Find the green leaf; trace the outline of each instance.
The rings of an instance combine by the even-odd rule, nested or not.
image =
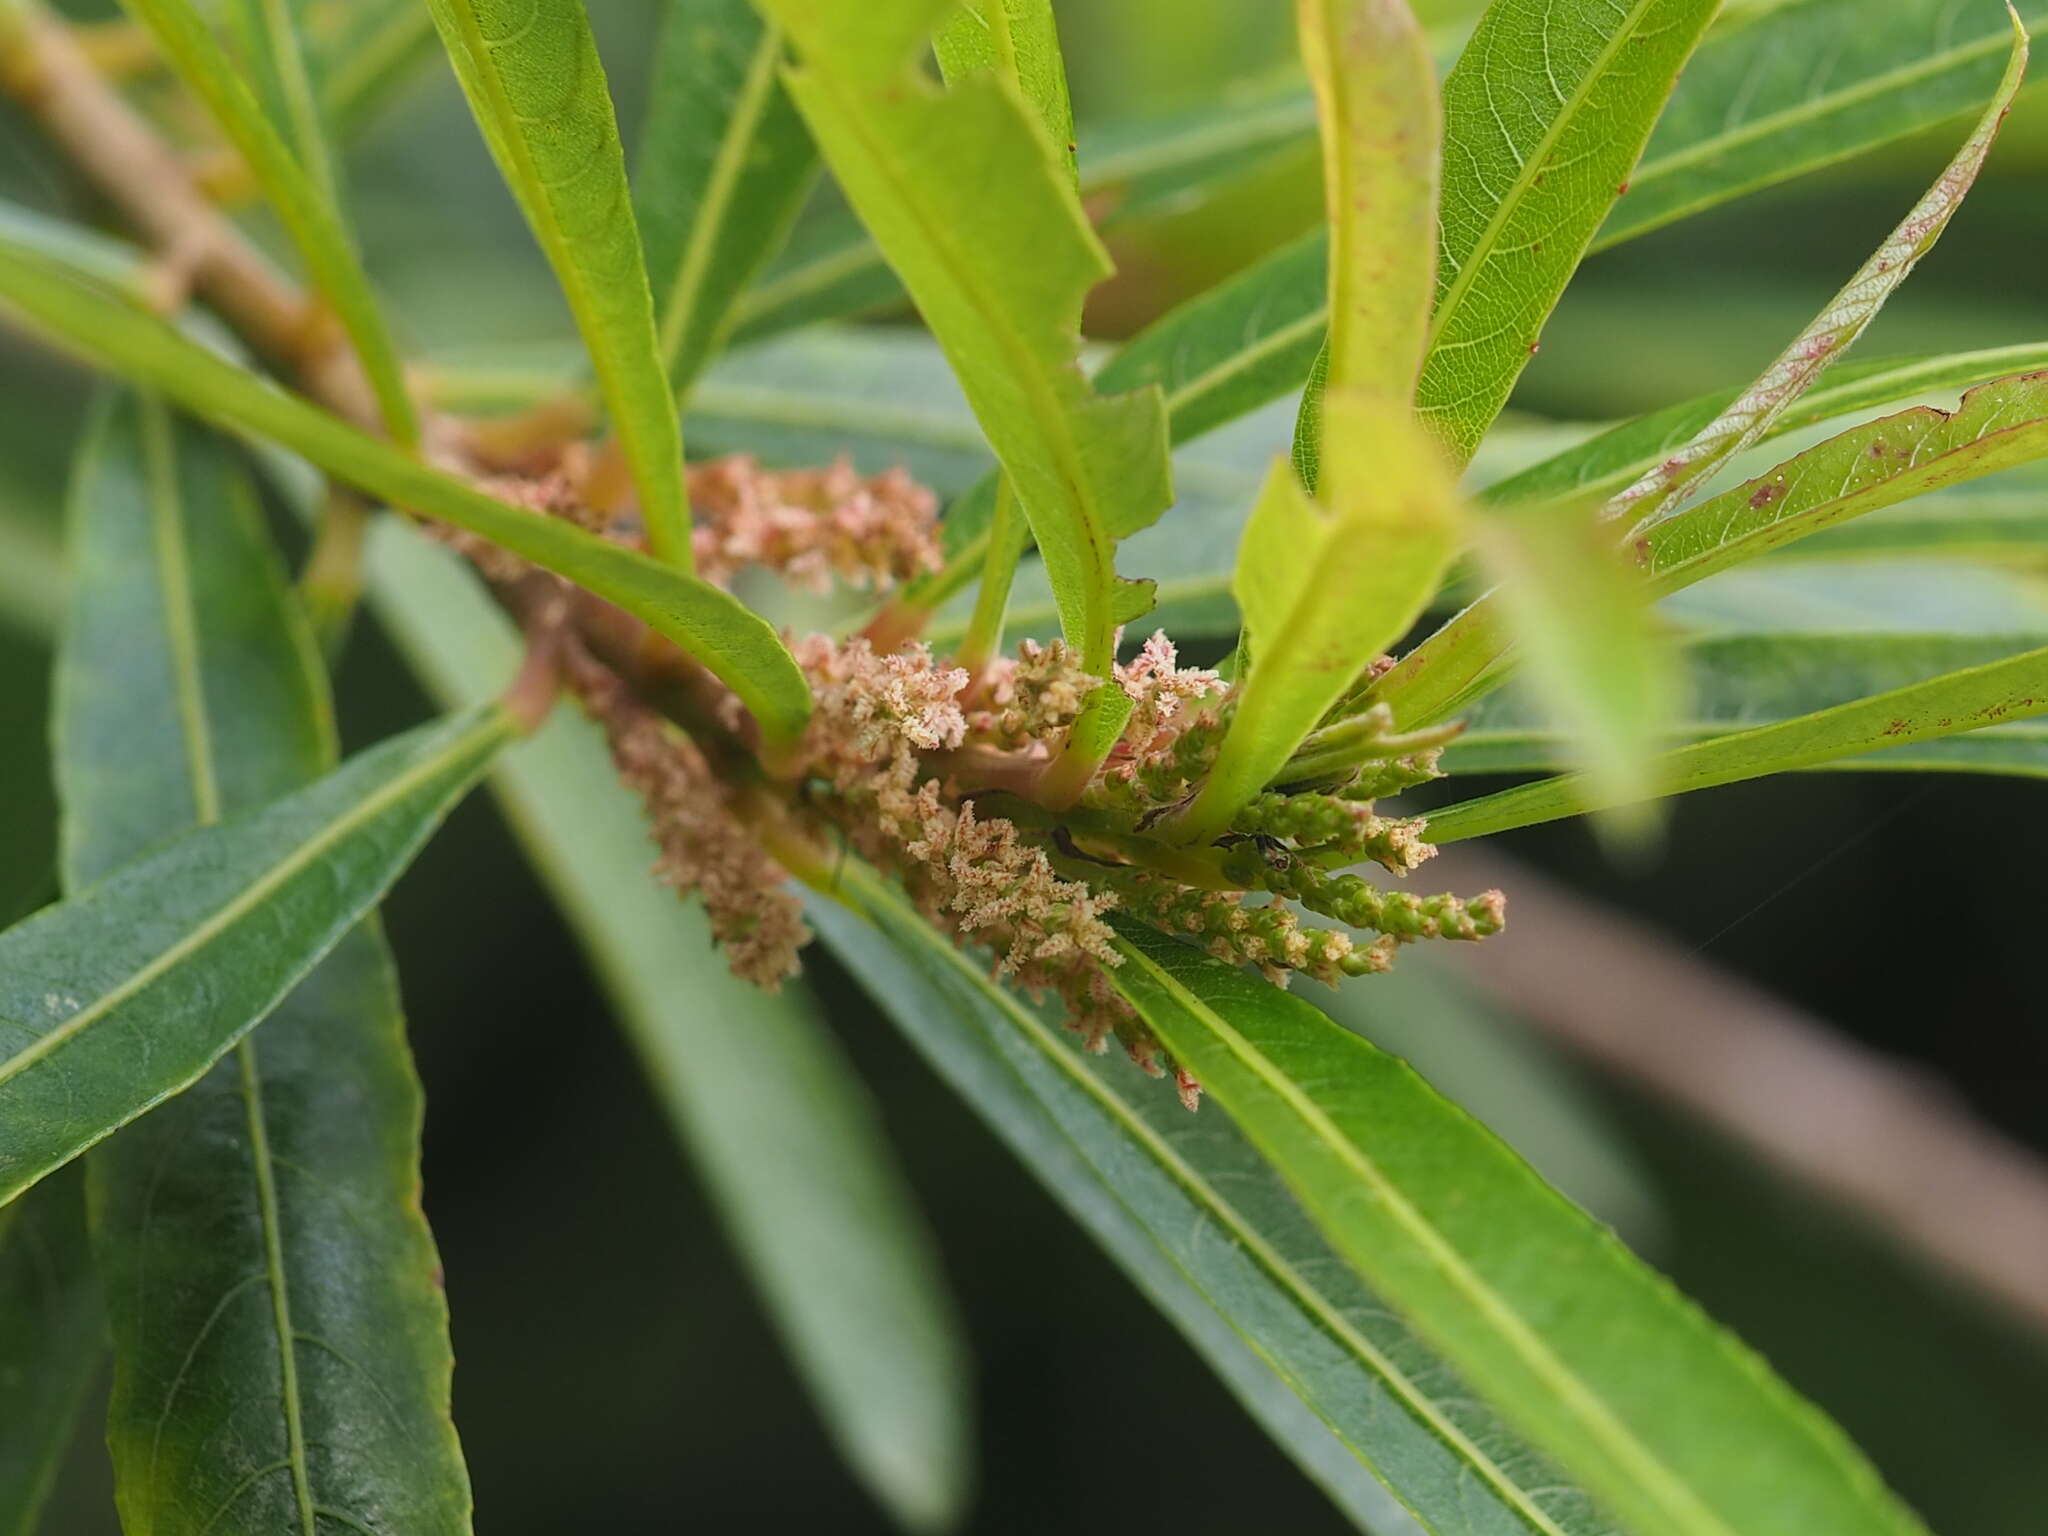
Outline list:
[[[650,847],[641,810],[621,784],[599,731],[574,712],[559,710],[535,738],[498,761],[491,782],[513,826],[591,960],[660,1102],[697,1167],[837,1445],[868,1488],[911,1529],[951,1525],[972,1482],[972,1406],[965,1345],[931,1244],[875,1112],[805,989],[772,996],[731,976],[712,947],[703,913],[649,878]],[[372,592],[387,626],[432,691],[453,709],[483,701],[483,679],[503,677],[520,652],[511,624],[460,562],[387,519],[373,531],[369,554]]]
[[[688,571],[692,559],[680,429],[657,338],[651,294],[608,85],[582,0],[428,0],[437,28],[487,143],[557,277],[591,358],[612,424],[633,475],[651,547],[658,559]]]
[[[31,521],[11,519],[0,523],[0,618],[25,635],[44,636],[55,630],[61,613],[63,579],[62,557],[55,540]]]
[[[2048,555],[2048,500],[2037,490],[1979,489],[1964,493],[1923,495],[1911,502],[1816,532],[1809,539],[1768,552],[1767,556],[1775,566],[1811,560],[1920,555],[1975,560],[1993,564],[2036,566]]]
[[[1680,696],[1675,661],[1650,615],[1647,591],[1618,556],[1606,531],[1583,506],[1577,519],[1545,513],[1495,513],[1472,522],[1481,560],[1499,586],[1487,601],[1498,603],[1504,626],[1527,669],[1531,686],[1566,726],[1569,740],[1594,781],[1617,803],[1629,804],[1652,793],[1647,764],[1667,733]],[[1618,817],[1623,837],[1640,830]]]
[[[151,1107],[188,1087],[259,1021],[362,919],[512,732],[510,718],[496,709],[419,728],[361,754],[303,791],[183,837],[0,935],[0,1204]],[[138,1034],[151,1040],[147,1054],[133,1049]]]
[[[318,50],[316,74],[323,113],[337,137],[347,141],[360,137],[380,112],[423,73],[423,67],[438,54],[432,17],[416,0],[352,0],[335,35]]]
[[[1360,1528],[1378,1533],[1426,1530],[1440,1536],[1591,1536],[1610,1530],[1576,1486],[1505,1429],[1330,1251],[1270,1168],[1222,1115],[1187,1115],[1170,1092],[1123,1061],[1088,1056],[1061,1031],[1054,1013],[1028,1007],[988,978],[986,967],[920,920],[903,895],[851,861],[840,872],[834,902],[813,902],[812,921],[886,1014],[1176,1325],[1258,1421]]]
[[[1999,88],[1969,137],[1929,190],[1815,320],[1806,327],[1746,390],[1688,443],[1609,502],[1605,515],[1631,518],[1641,527],[1655,526],[1723,464],[1759,440],[1778,416],[1803,394],[1834,359],[1851,346],[1941,236],[1974,183],[2023,78],[2029,53],[2027,34],[2014,13],[2012,53]]]
[[[1634,520],[1633,541],[1653,532],[1666,520],[1688,516],[1678,505],[1732,458],[1764,438],[1834,358],[1860,336],[1886,300],[1939,237],[1975,179],[2026,69],[2029,44],[2015,17],[2013,48],[1999,91],[1965,143],[1922,199],[1828,306],[1757,379],[1686,442],[1607,502],[1603,517]],[[1507,636],[1493,605],[1483,598],[1451,621],[1383,680],[1376,695],[1412,724],[1439,718],[1479,695],[1502,676]],[[1606,787],[1626,803],[1631,792],[1612,782]]]
[[[244,69],[263,108],[276,130],[291,146],[304,173],[329,207],[339,209],[339,184],[321,110],[311,78],[302,37],[309,0],[230,0],[221,7],[221,16],[236,42]]]
[[[237,433],[278,443],[389,505],[461,526],[551,569],[623,608],[703,661],[753,711],[769,741],[787,740],[800,730],[811,706],[808,683],[771,627],[725,591],[569,524],[508,505],[426,465],[222,359],[149,315],[106,302],[106,294],[0,237],[0,302],[39,334],[94,363],[165,395],[193,413]]]
[[[1781,579],[1764,582],[1759,596],[1772,605],[1756,628],[1698,636],[1682,649],[1691,707],[1671,727],[1675,741],[1707,739],[1786,720],[1992,662],[2048,642],[2048,604],[2037,591],[2017,603],[2008,583],[1965,565],[1946,570],[1917,560],[1822,567],[1790,589]],[[1554,772],[1570,767],[1557,725],[1525,689],[1510,687],[1488,698],[1466,717],[1466,732],[1445,752],[1444,767],[1453,774]],[[1924,771],[1932,768],[2039,775],[2048,771],[2048,729],[2037,721],[1986,728],[1822,765],[1831,770]],[[1885,628],[1857,629],[1842,589],[1854,586],[1895,605],[1892,613],[1870,615]],[[1791,631],[1777,627],[1779,601],[1794,601],[1811,588],[1818,629]],[[1930,607],[1923,598],[1929,588],[1953,592],[1951,599]],[[1972,603],[1975,610],[1951,613],[1951,607]]]
[[[1078,161],[1080,191],[1106,228],[1155,208],[1181,205],[1219,184],[1240,177],[1266,159],[1307,142],[1314,134],[1314,108],[1305,93],[1291,91],[1159,120],[1149,120],[1084,135]],[[903,294],[884,258],[855,218],[819,219],[740,304],[740,339],[765,338],[824,319],[841,319],[902,300]]]
[[[817,154],[780,81],[783,46],[780,31],[762,23],[749,0],[670,0],[659,39],[647,113],[633,178],[637,215],[653,289],[659,344],[672,389],[683,398],[726,339],[741,295],[785,237],[816,175]]]
[[[1770,774],[1823,765],[1886,748],[1908,747],[2048,712],[2048,648],[2041,648],[1760,728],[1720,737],[1664,754],[1653,766],[1658,794],[1674,795]],[[1611,803],[1578,775],[1545,780],[1433,813],[1427,835],[1434,842],[1449,842],[1552,820]]]
[[[1109,267],[1071,187],[1059,176],[1043,133],[1009,85],[981,74],[941,92],[915,71],[911,56],[943,9],[942,0],[882,0],[854,12],[816,0],[762,0],[797,43],[805,67],[790,76],[790,88],[850,200],[904,281],[949,359],[1024,508],[1059,595],[1064,627],[1088,671],[1108,675],[1112,635],[1126,610],[1115,588],[1114,541],[1153,520],[1170,499],[1163,406],[1156,391],[1104,399],[1094,393],[1074,360],[1082,298]],[[991,184],[1005,189],[998,201],[985,195]]]
[[[1336,392],[1360,392],[1406,403],[1413,395],[1427,340],[1435,276],[1441,141],[1434,67],[1421,31],[1403,0],[1306,0],[1300,9],[1301,51],[1318,100],[1330,237],[1327,389]]]
[[[421,1097],[406,1045],[394,966],[373,923],[350,931],[211,1072],[94,1151],[88,1162],[96,1260],[111,1296],[116,1368],[107,1430],[124,1524],[131,1529],[272,1533],[331,1523],[398,1523],[410,1533],[467,1533],[471,1498],[448,1405],[452,1359],[434,1246],[418,1204]],[[58,667],[57,780],[64,803],[64,882],[78,891],[175,834],[298,789],[333,763],[333,725],[317,653],[268,538],[252,488],[228,445],[148,399],[122,394],[100,416],[83,443],[70,497],[74,595]],[[158,1015],[157,1039],[191,1030],[191,1003]],[[250,1471],[239,1487],[222,1478],[226,1465]]]
[[[1330,249],[1327,336],[1304,389],[1292,458],[1301,483],[1312,495],[1318,488],[1325,391],[1361,392],[1406,404],[1413,399],[1429,335],[1437,253],[1441,136],[1434,67],[1421,30],[1405,0],[1305,0],[1299,8],[1302,54],[1318,100]]]
[[[948,86],[982,73],[1006,81],[1036,118],[1062,177],[1078,189],[1073,116],[1051,0],[963,0],[933,37],[933,51]],[[999,645],[1004,615],[1018,562],[1031,537],[1012,482],[1004,477],[996,488],[989,543],[978,583],[976,612],[956,660],[978,675]],[[1119,731],[1128,714],[1107,692],[1091,702],[1069,738],[1088,753],[1111,750],[1111,721]]]
[[[0,1436],[0,1536],[36,1536],[41,1514],[101,1363],[104,1325],[99,1283],[93,1269],[87,1237],[82,1183],[67,1173],[0,1210],[0,1380],[6,1386],[7,1432]]]
[[[1303,1001],[1163,935],[1127,926],[1113,981],[1169,1049],[1273,1163],[1332,1245],[1481,1392],[1641,1536],[1854,1536],[1922,1530],[1831,1423],[1771,1375],[1762,1361],[1713,1325],[1476,1122],[1435,1094],[1410,1068],[1336,1025]]]
[[[1738,398],[1740,390],[1721,391],[1625,422],[1484,488],[1476,497],[1483,505],[1600,497],[1622,490],[1700,434]],[[1838,417],[1890,405],[1917,395],[1970,387],[2019,373],[2048,368],[2048,344],[2039,342],[1963,353],[1839,363],[1784,412],[1769,420],[1758,443]]]
[[[1980,103],[1996,84],[2011,32],[1990,3],[1961,20],[1952,0],[1907,0],[1874,13],[1865,0],[1792,0],[1760,8],[1739,27],[1718,28],[1701,43],[1629,184],[1592,245],[1599,250],[1792,175],[1888,143]],[[1318,229],[1162,317],[1125,347],[1097,378],[1104,390],[1157,380],[1167,387],[1174,442],[1185,441],[1301,386],[1319,349],[1326,313],[1321,278],[1327,262],[1327,233]],[[1289,102],[1253,114],[1271,119],[1274,145],[1287,142]],[[2042,0],[2020,6],[2030,24],[2048,20]],[[1775,93],[1758,83],[1765,77],[1790,83]],[[1160,147],[1169,158],[1181,140],[1173,136]],[[1682,191],[1682,211],[1665,201]],[[1654,453],[1636,471],[1655,466]],[[1084,157],[1084,188],[1092,188]]]
[[[1954,412],[1923,406],[1864,424],[1825,441],[1747,483],[1663,518],[1633,538],[1630,550],[1654,593],[1666,593],[1850,519],[1928,492],[2048,456],[2048,371],[1981,385],[1967,392]]]
[[[1416,425],[1405,401],[1333,392],[1324,401],[1331,425],[1325,511],[1306,495],[1287,461],[1276,462],[1245,531],[1233,582],[1254,666],[1240,693],[1222,748],[1194,805],[1176,824],[1176,840],[1213,839],[1271,781],[1327,712],[1356,684],[1362,672],[1413,625],[1457,550],[1461,520],[1454,486],[1436,443]]]
[[[948,85],[974,73],[993,73],[1010,82],[1040,123],[1057,162],[1078,187],[1073,116],[1051,0],[964,0],[941,25],[933,40],[934,52]]]
[[[1651,140],[1626,197],[1617,204],[1594,243],[1601,250],[1755,189],[1783,181],[1930,127],[1979,106],[1996,87],[2012,41],[2008,22],[1997,3],[1957,5],[1954,0],[1889,0],[1875,8],[1864,0],[1788,0],[1733,15],[1701,45]],[[2030,29],[2048,23],[2048,3],[2020,0],[2017,10]]]
[[[242,156],[276,210],[325,301],[331,306],[355,348],[392,439],[408,447],[418,440],[418,424],[396,352],[333,194],[296,156],[192,0],[124,0],[150,29],[188,87],[201,99]]]
[[[1608,210],[1622,192],[1676,78],[1718,5],[1718,0],[1627,0],[1595,5],[1576,0],[1495,0],[1444,85],[1445,163],[1438,298],[1418,404],[1463,464],[1497,415],[1538,342],[1543,325]]]
[[[945,359],[927,335],[909,328],[821,326],[752,346],[722,357],[693,394],[686,424],[698,449],[749,453],[774,466],[795,467],[825,463],[844,453],[864,475],[901,467],[942,496],[955,497],[986,475],[992,463],[988,447]]]
[[[1301,385],[1322,344],[1327,313],[1328,241],[1320,229],[1174,310],[1119,350],[1094,377],[1099,392],[1161,387],[1165,399],[1169,441],[1176,444],[1196,438]],[[995,501],[992,477],[950,506],[941,530],[948,558],[944,570],[913,588],[914,597],[934,607],[965,585],[981,564]]]

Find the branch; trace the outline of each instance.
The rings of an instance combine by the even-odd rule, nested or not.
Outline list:
[[[373,425],[378,419],[363,376],[337,325],[266,258],[204,194],[184,159],[138,114],[96,68],[68,25],[31,0],[0,0],[0,86],[29,112],[51,138],[150,244],[173,277],[189,282],[253,348],[300,378],[312,394],[354,421]]]

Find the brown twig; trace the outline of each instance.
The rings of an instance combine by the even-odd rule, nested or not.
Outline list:
[[[68,25],[31,0],[11,0],[0,12],[0,83],[176,272],[189,271],[193,286],[253,348],[303,381],[308,391],[357,423],[374,423],[378,418],[363,375],[337,324],[264,256],[201,191],[186,160],[162,139],[94,66]]]

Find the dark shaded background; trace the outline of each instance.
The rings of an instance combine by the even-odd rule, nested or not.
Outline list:
[[[575,952],[484,798],[462,809],[388,904],[429,1098],[427,1202],[446,1260],[458,1355],[457,1406],[489,1535],[885,1529],[833,1457]],[[1853,1038],[1918,1062],[2008,1132],[2047,1152],[2048,1014],[2040,1000],[2048,784],[1813,775],[1721,790],[1679,802],[1655,865],[1618,873],[1573,825],[1516,834],[1504,844],[1808,1008]],[[940,1238],[980,1363],[983,1472],[974,1532],[1336,1532],[1344,1527],[1122,1279],[816,951],[840,1033],[874,1091]],[[1937,1527],[1951,1536],[2034,1536],[2043,1529],[2040,1458],[2048,1437],[2048,1345],[1657,1105],[1592,1081],[1665,1218],[1652,1257],[1838,1417]],[[1550,329],[1517,404],[1572,417],[1631,413],[1750,375],[1861,259],[1947,155],[1951,133],[1731,207],[1593,261]],[[445,80],[434,71],[364,146],[353,165],[373,262],[419,340],[432,344],[562,335],[561,311]],[[1866,347],[1870,353],[2019,341],[2047,333],[2048,97],[2019,113],[1984,185]],[[1066,7],[1068,44],[1084,119],[1201,104],[1228,78],[1288,64],[1287,7],[1270,0],[1123,0]],[[41,739],[47,653],[0,628],[0,916],[11,918],[49,897],[53,823]],[[52,509],[83,383],[0,341],[0,497]],[[343,720],[358,744],[428,712],[380,637],[362,632],[342,673]],[[1102,323],[1126,326],[1169,301],[1220,249],[1195,220],[1131,255],[1145,280],[1105,296]],[[11,120],[0,125],[0,176],[16,196],[79,210],[60,173]],[[630,124],[652,3],[596,5]],[[103,1456],[88,1435],[53,1529],[69,1536],[105,1532]]]

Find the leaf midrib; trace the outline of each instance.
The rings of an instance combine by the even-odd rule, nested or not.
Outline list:
[[[486,712],[460,736],[446,743],[440,751],[401,774],[292,849],[207,917],[195,923],[174,943],[114,987],[0,1063],[0,1085],[4,1085],[56,1051],[221,936],[272,894],[363,824],[367,824],[486,741],[513,733],[509,718],[499,709]]]
[[[1898,367],[1860,374],[1842,383],[1817,385],[1771,425],[1756,445],[1849,412],[1901,403],[1922,388],[1971,387],[1963,381],[1992,382],[2006,374],[2048,368],[2048,343],[2034,343],[1904,360]],[[1692,423],[1678,422],[1647,450],[1617,466],[1578,476],[1554,490],[1542,487],[1510,501],[1577,493],[1595,494],[1627,487],[1670,452],[1703,430],[1740,397],[1740,389],[1724,391],[1718,405],[1701,404]],[[1601,439],[1591,438],[1477,493],[1482,504],[1497,500],[1491,493],[1563,460],[1581,456]]]
[[[671,381],[711,262],[745,168],[747,149],[765,116],[775,84],[783,36],[776,25],[765,23],[712,167],[712,173],[696,211],[670,292],[659,339],[661,358]]]
[[[1200,128],[1157,145],[1138,147],[1090,160],[1085,154],[1080,157],[1080,189],[1084,198],[1124,182],[1237,149],[1285,142],[1314,127],[1313,103],[1306,96],[1273,105],[1247,120],[1255,130],[1242,140],[1215,128]],[[823,291],[850,276],[887,265],[873,241],[860,237],[788,266],[754,286],[737,308],[742,325],[802,298]]]
[[[1861,710],[1882,713],[1896,710],[1909,728],[1887,742],[1894,733],[1886,727],[1875,739],[1867,733],[1837,737],[1833,745],[1775,758],[1770,773],[1829,767],[1890,745],[1912,747],[1972,734],[1983,727],[1929,732],[1910,728],[1916,713],[1930,708],[1920,696],[1935,688],[1954,688],[1960,680],[2048,664],[2047,646],[1972,667],[1963,668],[1820,710],[1709,737],[1671,750],[1659,759],[1670,794],[1690,793],[1741,782],[1759,775],[1745,767],[1683,771],[1685,765],[1672,760],[1694,755],[1734,753],[1735,764],[1757,762],[1754,743],[1776,734],[1791,739],[1825,727],[1829,717]],[[1576,787],[1584,783],[1583,774],[1567,773],[1457,804],[1436,812],[1426,838],[1435,844],[1454,842],[1554,819],[1578,811]],[[2037,702],[2034,713],[1996,722],[1999,729],[2037,718],[2048,709]]]
[[[1640,1442],[1589,1385],[1556,1356],[1527,1322],[1469,1265],[1454,1244],[1417,1210],[1403,1191],[1292,1081],[1203,1000],[1141,950],[1119,938],[1117,949],[1129,961],[1135,961],[1172,999],[1201,1024],[1379,1199],[1389,1216],[1404,1229],[1444,1279],[1483,1315],[1499,1336],[1564,1407],[1630,1471],[1672,1519],[1703,1536],[1739,1536],[1657,1455]]]
[[[222,809],[213,731],[207,704],[199,618],[189,559],[190,546],[170,413],[156,396],[137,395],[144,446],[152,527],[163,584],[166,639],[190,774],[195,822],[202,826],[219,822]],[[304,1428],[304,1416],[277,1198],[255,1044],[246,1038],[237,1044],[238,1090],[243,1099],[264,1249],[265,1271],[278,1347],[287,1454],[302,1536],[318,1536]]]
[[[896,173],[891,156],[883,152],[862,110],[859,94],[841,89],[837,72],[810,66],[805,73],[821,88],[836,96],[843,118],[860,136],[872,166],[889,184],[899,206],[910,216],[953,284],[980,314],[984,333],[997,341],[1031,406],[1043,441],[1054,453],[1058,474],[1066,483],[1072,506],[1080,514],[1073,529],[1086,542],[1085,556],[1094,573],[1093,589],[1083,595],[1088,631],[1079,639],[1086,666],[1098,646],[1096,630],[1107,643],[1111,592],[1115,582],[1114,560],[1105,525],[1087,492],[1079,446],[1071,439],[1069,417],[1028,342],[1008,324],[1006,306],[992,301],[979,284],[974,263],[966,261],[931,220],[910,186]]]
[[[1900,86],[1950,70],[2010,45],[2009,33],[2001,32],[1871,77],[1839,91],[1810,97],[1799,105],[1750,120],[1738,129],[1726,130],[1659,158],[1646,158],[1631,181],[1631,188],[1638,191],[1699,161],[1709,159],[1812,118],[1823,117]],[[1838,160],[1858,151],[1853,149],[1833,156]]]
[[[1788,515],[1765,521],[1735,538],[1722,537],[1698,553],[1652,574],[1648,587],[1653,597],[1697,583],[1729,566],[1757,556],[1743,552],[1761,544],[1757,554],[1768,554],[1774,545],[1794,542],[1822,529],[1799,532],[1802,525],[1838,518],[1844,512],[1853,517],[1859,504],[1876,498],[1893,505],[1937,487],[1924,483],[1960,459],[2007,444],[2014,435],[2029,432],[2048,433],[2048,422],[2036,418],[1999,432],[1990,432],[1916,463],[1896,476],[1814,503]],[[1656,533],[1680,529],[1689,513],[1681,513],[1650,534],[1654,564]],[[1704,516],[1716,503],[1709,501],[1692,510]]]
[[[1072,1059],[1071,1052],[1007,993],[996,987],[952,944],[934,944],[927,948],[976,987],[985,990],[996,1006],[1031,1036],[1045,1058],[1148,1151],[1158,1165],[1203,1209],[1213,1212],[1232,1238],[1319,1324],[1362,1360],[1416,1416],[1497,1492],[1514,1513],[1543,1536],[1569,1536],[1512,1478],[1442,1414],[1424,1392],[1294,1269],[1212,1184],[1208,1183],[1153,1128]],[[864,869],[849,866],[839,880],[870,887],[867,900],[891,898]],[[1240,1328],[1233,1313],[1211,1301],[1219,1317],[1267,1363],[1279,1369],[1262,1348]],[[1206,1300],[1210,1293],[1173,1254],[1162,1247],[1158,1250]],[[1355,1455],[1350,1439],[1331,1425],[1332,1433]],[[860,910],[836,890],[824,894]]]
[[[682,488],[680,444],[672,474],[665,451],[658,454],[643,436],[636,392],[627,387],[613,326],[603,323],[604,311],[590,285],[560,217],[554,186],[539,174],[520,128],[523,120],[504,89],[493,44],[483,36],[473,0],[441,0],[462,31],[478,79],[489,99],[496,120],[489,133],[514,162],[530,193],[519,198],[531,210],[537,232],[576,319],[607,404],[614,417],[613,428],[625,442],[643,501],[659,498],[668,508],[643,508],[650,532],[675,520],[671,515],[688,504]],[[688,574],[691,549],[686,535],[675,549],[666,551],[668,562]],[[653,358],[658,376],[667,380],[658,354]]]
[[[1635,0],[1621,25],[1616,28],[1520,164],[1507,192],[1500,198],[1481,233],[1445,289],[1432,320],[1429,345],[1432,353],[1460,308],[1478,274],[1539,175],[1552,150],[1576,120],[1577,114],[1607,73],[1607,67],[1637,31],[1645,14],[1661,0]]]

